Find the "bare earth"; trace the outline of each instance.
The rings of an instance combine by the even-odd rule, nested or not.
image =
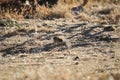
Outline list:
[[[0,27],[0,80],[120,80],[120,39],[119,41],[120,33],[120,25],[118,25],[112,30],[106,30],[106,28],[104,27],[115,26],[111,24],[110,25],[102,24],[102,25],[96,22],[82,21],[78,19],[63,19],[43,20],[37,19],[35,20],[21,20],[17,21],[21,24],[22,24],[22,28],[18,30],[15,28],[8,27],[6,30],[5,27]],[[64,45],[60,46],[56,46],[53,41],[54,36],[60,37],[69,47],[67,47]]]

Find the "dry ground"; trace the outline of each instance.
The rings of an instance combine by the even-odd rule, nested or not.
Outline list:
[[[9,27],[1,26],[0,29],[0,80],[120,80],[120,38],[119,40],[120,34],[120,22],[119,13],[120,7],[117,5],[106,5],[108,6],[103,5],[99,5],[96,3],[90,7],[86,6],[85,11],[76,16],[73,16],[69,18],[62,18],[56,19],[54,18],[50,20],[32,19],[23,19],[16,21],[20,24],[21,24],[20,28],[16,27]],[[64,46],[56,46],[53,41],[53,36],[57,36],[63,39],[67,45],[71,45],[70,49],[63,45]],[[112,8],[110,14],[108,11],[108,14],[103,14],[105,13],[100,11],[105,9]]]

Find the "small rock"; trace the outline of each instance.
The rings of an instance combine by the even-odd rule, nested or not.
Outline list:
[[[78,65],[79,63],[80,62],[75,62],[75,65]]]
[[[79,60],[79,57],[77,56],[73,59],[74,61]]]

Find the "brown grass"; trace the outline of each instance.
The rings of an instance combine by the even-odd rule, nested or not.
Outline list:
[[[48,8],[44,6],[37,6],[35,10],[31,9],[29,12],[29,14],[32,14],[32,16],[41,18],[45,19],[58,18],[70,18],[74,17],[71,15],[70,8],[76,5],[82,4],[82,1],[80,0],[76,1],[78,0],[71,0],[73,1],[69,0],[59,0],[57,5],[56,5],[52,8]],[[19,14],[16,12],[9,10],[9,7],[7,11],[7,12],[4,13],[4,11],[3,13],[1,9],[0,11],[0,18],[12,18],[19,19],[24,18],[23,15],[24,13],[25,15],[25,9],[22,9],[22,12]],[[113,3],[113,1],[109,0],[110,1],[102,0],[89,0],[87,5],[86,6],[87,8],[93,5],[93,2],[96,3],[100,2],[98,3],[104,5]],[[118,11],[117,9],[116,11]]]

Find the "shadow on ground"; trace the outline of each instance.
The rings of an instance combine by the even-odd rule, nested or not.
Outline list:
[[[53,38],[53,36],[57,36],[57,35],[53,33],[62,31],[64,36],[64,34],[69,34],[66,39],[68,39],[71,43],[71,48],[82,47],[87,47],[89,45],[93,46],[92,45],[91,41],[92,42],[97,42],[98,40],[101,41],[100,39],[101,35],[106,31],[102,30],[104,31],[98,31],[93,34],[90,33],[92,33],[94,29],[101,28],[103,27],[99,25],[92,26],[88,28],[86,27],[88,26],[87,23],[81,23],[79,24],[75,24],[69,25],[58,27],[57,26],[57,30],[53,32],[45,33],[47,34],[42,34],[42,32],[40,31],[38,31],[39,36],[41,33],[41,37],[34,37],[34,35],[30,35],[33,33],[35,33],[35,31],[33,30],[27,30],[23,29],[19,30],[9,33],[5,34],[0,37],[0,41],[4,41],[7,38],[13,37],[17,35],[24,36],[33,37],[33,38],[34,39],[29,39],[26,41],[20,44],[16,43],[16,45],[9,47],[3,48],[5,49],[0,50],[1,53],[5,53],[2,55],[5,56],[8,54],[15,55],[21,53],[40,53],[46,51],[52,51],[56,50],[59,51],[63,51],[67,49],[68,48],[64,45],[61,46],[55,45],[53,41],[51,41],[51,38]],[[49,41],[43,45],[39,45],[34,41],[38,39],[42,41],[47,40]],[[31,44],[31,46],[29,45],[27,44]],[[76,33],[73,33],[74,32]]]

